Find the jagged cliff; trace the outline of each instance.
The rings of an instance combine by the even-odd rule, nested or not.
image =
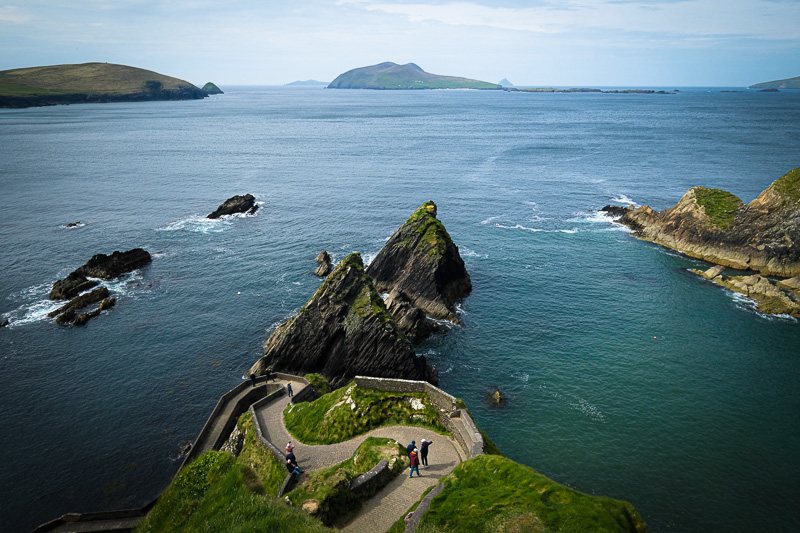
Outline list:
[[[430,316],[458,322],[455,312],[455,303],[471,292],[471,281],[458,250],[444,226],[436,217],[437,209],[433,200],[421,205],[393,235],[368,267],[367,274],[372,277],[378,290],[391,294],[394,300],[400,296],[412,305],[421,309]]]
[[[757,271],[765,275],[792,277],[800,274],[800,168],[796,168],[774,182],[749,204],[745,204],[737,197],[725,191],[700,187],[691,187],[676,205],[659,213],[647,206],[625,209],[620,221],[635,230],[635,236],[681,251],[690,256],[733,268]]]
[[[704,271],[693,268],[692,272],[731,290],[746,295],[756,303],[758,311],[769,314],[788,314],[800,319],[800,280],[800,276],[773,283],[766,277],[756,274],[748,276],[728,276],[723,274],[724,266],[718,265]]]
[[[263,374],[266,368],[298,374],[317,373],[323,375],[335,388],[346,384],[356,375],[426,380],[434,384],[438,381],[437,372],[421,357],[417,357],[410,343],[387,310],[370,277],[365,274],[360,253],[353,253],[342,260],[299,312],[276,329],[266,342],[264,356],[251,367],[249,373]]]

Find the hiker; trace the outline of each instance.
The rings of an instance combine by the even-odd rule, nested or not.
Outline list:
[[[293,395],[293,391],[291,383],[288,383],[287,386],[288,397],[290,397],[290,399]]]
[[[265,384],[269,381],[271,372],[271,368],[267,368],[265,371]]]
[[[255,387],[256,385],[256,377],[255,373],[251,373],[250,376],[252,387]]]
[[[294,446],[291,442],[291,441],[287,443],[286,448],[287,454],[293,452]]]
[[[407,453],[410,457],[411,452],[416,448],[415,442],[413,439],[410,444],[407,447]]]
[[[428,448],[432,441],[427,441],[423,438],[421,442],[420,449],[420,456],[421,464],[426,468],[428,467],[428,463],[427,459],[428,453]]]
[[[297,467],[298,465],[296,458],[293,452],[288,452],[285,457],[286,457],[287,461],[292,462],[290,463]]]
[[[294,478],[296,482],[298,480],[299,474],[303,472],[300,468],[291,462],[291,460],[287,459],[286,466],[288,471],[292,474],[294,474]]]
[[[413,477],[414,470],[416,470],[418,477],[422,477],[419,471],[419,462],[418,451],[415,447],[409,455],[410,463],[410,467],[411,469],[409,477]]]

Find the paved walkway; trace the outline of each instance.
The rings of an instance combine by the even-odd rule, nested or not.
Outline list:
[[[429,453],[429,468],[420,467],[421,477],[408,478],[408,470],[401,473],[363,505],[358,514],[348,523],[339,525],[342,531],[357,533],[370,533],[386,531],[395,522],[402,517],[409,507],[419,500],[428,487],[439,483],[440,478],[448,474],[453,468],[466,459],[461,448],[455,440],[424,428],[403,426],[392,426],[379,428],[345,442],[328,445],[306,445],[292,438],[284,426],[283,413],[290,399],[284,395],[269,404],[258,409],[255,413],[267,439],[282,451],[290,440],[295,446],[294,452],[302,470],[315,470],[336,464],[350,458],[359,445],[368,437],[386,437],[407,446],[413,439],[419,444],[423,438],[432,442]],[[302,384],[292,382],[294,391],[299,391]],[[283,384],[288,382],[278,380]]]

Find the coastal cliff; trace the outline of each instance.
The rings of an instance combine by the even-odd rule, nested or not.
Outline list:
[[[441,221],[437,219],[437,206],[432,200],[421,205],[393,235],[368,267],[367,274],[372,277],[379,291],[389,293],[392,300],[403,299],[433,317],[458,322],[455,312],[455,304],[471,292],[471,280],[456,246]]]
[[[266,342],[264,356],[253,365],[248,373],[263,374],[267,368],[296,374],[319,373],[335,387],[343,386],[356,375],[424,380],[435,384],[438,380],[437,372],[421,357],[417,357],[409,341],[399,328],[386,308],[371,279],[364,271],[360,253],[353,253],[342,260],[299,312],[276,329]]]
[[[800,275],[800,168],[796,168],[769,185],[759,196],[748,204],[744,204],[737,196],[723,190],[694,187],[688,190],[676,205],[660,212],[654,210],[647,206],[625,209],[619,221],[633,229],[635,236],[683,252],[690,256],[732,268],[757,271],[764,275],[790,277]]]

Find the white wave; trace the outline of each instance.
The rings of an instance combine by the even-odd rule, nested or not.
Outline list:
[[[518,229],[525,230],[533,232],[545,232],[546,230],[538,228],[533,228],[524,226],[517,224],[513,226],[504,225],[499,223],[494,226],[503,229]]]
[[[461,316],[467,315],[468,314],[463,308],[461,303],[457,303],[456,305],[455,303],[455,309],[456,315]]]
[[[762,312],[758,310],[756,301],[750,297],[723,287],[730,296],[734,302],[734,305],[738,308],[755,314],[761,318],[772,321],[776,320],[781,321],[786,321],[797,322],[798,319],[788,314],[771,314]]]
[[[459,247],[461,257],[476,257],[484,259],[488,259],[488,254],[481,254],[463,246]]]
[[[536,207],[538,207],[538,203],[533,201],[524,201],[524,204]]]
[[[388,293],[380,293],[379,295],[384,302],[388,299],[389,295]]]
[[[502,217],[504,215],[500,215],[498,216],[493,216],[481,221],[481,224],[487,224]]]
[[[76,222],[78,223],[73,223],[65,224],[61,225],[60,228],[65,229],[74,229],[84,227],[87,225],[84,222],[80,221]]]
[[[527,219],[530,222],[540,222],[549,220],[553,220],[549,217],[544,217],[537,215],[533,215]]]
[[[640,205],[628,197],[624,194],[619,194],[611,198],[611,202],[615,204],[623,204],[636,206]]]
[[[576,396],[570,404],[571,407],[578,410],[585,415],[593,420],[600,422],[605,422],[605,417],[598,407],[584,399]]]
[[[228,226],[232,225],[231,218],[238,215],[223,216],[218,219],[210,219],[197,215],[191,217],[173,222],[164,227],[155,229],[158,231],[186,231],[202,233],[206,234],[223,232]]]
[[[576,228],[575,228],[567,230],[568,229],[556,230],[554,231],[564,233],[570,234],[573,234],[578,233],[578,229]]]

